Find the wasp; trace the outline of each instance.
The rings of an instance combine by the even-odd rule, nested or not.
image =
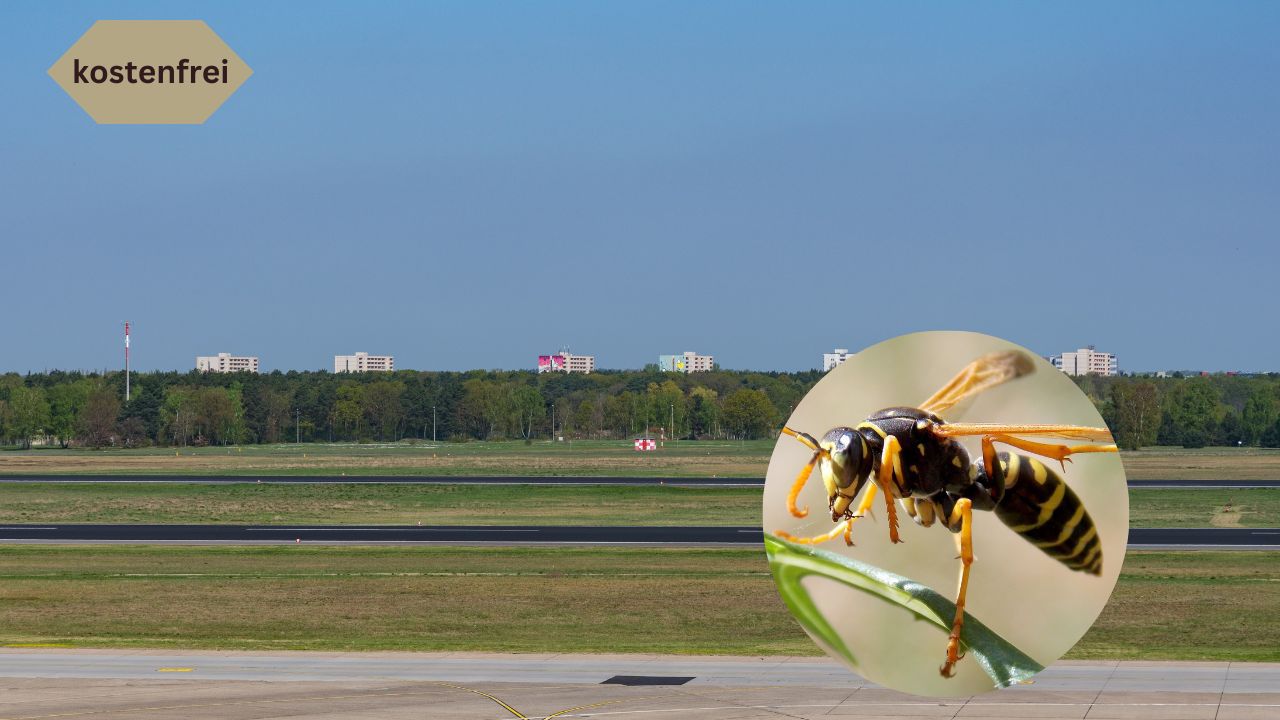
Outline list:
[[[817,466],[827,491],[833,527],[827,534],[801,538],[779,530],[776,535],[796,543],[817,544],[843,536],[847,545],[852,545],[852,524],[869,512],[877,494],[883,494],[891,543],[900,543],[895,500],[919,526],[930,527],[938,520],[955,535],[960,563],[956,610],[940,674],[950,678],[961,655],[960,640],[972,553],[972,510],[992,511],[1006,526],[1070,569],[1100,576],[1103,559],[1097,528],[1080,499],[1055,470],[1034,456],[1058,462],[1064,473],[1073,453],[1118,452],[1107,429],[1067,425],[948,423],[939,416],[960,402],[1035,370],[1031,358],[1019,350],[991,353],[973,361],[918,407],[889,407],[874,413],[854,427],[833,427],[819,440],[785,426],[782,431],[815,451],[794,482],[786,500],[792,517],[806,518],[809,508],[797,508],[797,498]],[[958,437],[981,436],[981,458],[973,462]],[[1083,442],[1072,445],[1027,440],[1026,434]],[[995,451],[997,442],[1028,454]],[[852,504],[865,487],[866,491],[856,509]]]

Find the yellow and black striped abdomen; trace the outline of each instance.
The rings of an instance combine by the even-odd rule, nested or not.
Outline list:
[[[1094,523],[1080,499],[1057,473],[1038,460],[1024,455],[1001,453],[997,456],[1006,476],[1004,494],[994,511],[1005,524],[1049,555],[1075,570],[1100,576],[1102,565],[1102,546]]]

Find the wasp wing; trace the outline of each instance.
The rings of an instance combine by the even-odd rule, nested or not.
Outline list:
[[[968,365],[932,396],[919,406],[922,410],[940,415],[962,401],[996,386],[1030,373],[1034,371],[1034,365],[1030,357],[1022,351],[1012,350],[991,353],[978,358]]]
[[[1113,437],[1106,427],[1095,427],[1064,425],[1036,424],[954,423],[942,423],[932,426],[931,430],[936,435],[944,437],[987,435],[1033,435],[1052,436],[1067,439],[1095,442],[1111,442]]]

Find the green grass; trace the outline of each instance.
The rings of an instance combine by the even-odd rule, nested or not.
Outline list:
[[[429,442],[248,445],[239,447],[161,448],[130,450],[42,449],[0,452],[0,474],[314,475],[507,475],[528,476],[575,475],[706,477],[715,476],[763,477],[775,442],[771,439],[741,442],[723,441],[668,442],[659,452],[635,452],[630,441],[577,441],[570,443],[503,441],[459,443],[433,443]],[[1280,450],[1252,448],[1210,448],[1194,450],[1175,448],[1151,448],[1121,454],[1130,479],[1182,479],[1213,480],[1280,479]]]
[[[316,523],[331,524],[416,524],[681,525],[760,524],[761,492],[758,488],[693,488],[670,486],[411,485],[391,484],[241,484],[123,483],[17,483],[0,486],[0,523],[223,523],[246,524]]]
[[[1132,552],[1128,554],[1116,591],[1094,627],[1066,657],[1082,659],[1140,659],[1278,662],[1280,657],[1280,562],[1272,551],[1233,552]]]
[[[1280,488],[1213,489],[1153,488],[1130,490],[1130,524],[1134,527],[1280,527]]]
[[[472,650],[534,652],[623,652],[814,655],[818,652],[786,611],[774,587],[763,550],[615,548],[413,548],[301,547],[0,546],[0,644],[50,643],[77,646],[281,650]],[[1068,657],[1280,661],[1280,566],[1270,552],[1130,552],[1116,592],[1101,619]]]
[[[17,483],[0,486],[0,523],[61,523],[416,524],[679,525],[760,525],[762,492],[757,488],[693,488],[668,486],[411,485],[391,484],[204,484],[122,483]],[[1130,493],[1132,527],[1280,527],[1280,488],[1220,489],[1136,489]]]
[[[551,442],[543,440],[526,445],[523,441],[444,443],[405,441],[397,443],[289,444],[191,448],[152,448],[128,450],[40,449],[0,453],[0,474],[309,475],[506,475],[529,476],[566,475],[719,477],[730,476],[763,477],[774,440],[665,442],[659,451],[636,452],[631,441],[599,441]]]

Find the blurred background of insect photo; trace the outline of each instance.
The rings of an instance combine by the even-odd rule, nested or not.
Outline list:
[[[1057,660],[1081,638],[1103,609],[1120,574],[1128,533],[1128,494],[1121,460],[1115,452],[1073,455],[1064,473],[1057,462],[1044,458],[1044,464],[1059,473],[1084,504],[1101,538],[1103,562],[1100,576],[1072,570],[1011,530],[992,512],[974,510],[973,514],[973,554],[966,611],[1041,666]],[[832,370],[796,407],[786,426],[819,438],[834,426],[854,427],[876,411],[893,406],[918,406],[973,360],[994,351],[1023,350],[1036,365],[1033,372],[977,394],[939,415],[948,422],[1106,426],[1094,406],[1069,378],[1039,356],[998,338],[971,332],[936,331],[903,335],[867,348]],[[972,657],[959,661],[954,678],[940,677],[948,631],[881,597],[822,577],[810,576],[802,580],[818,611],[848,647],[856,672],[881,685],[922,695],[968,695],[995,689],[994,681]],[[920,527],[898,506],[901,544],[890,543],[884,499],[877,496],[869,516],[852,523],[853,548],[838,537],[817,547],[915,580],[954,601],[960,564],[955,541],[941,518],[933,527]],[[815,472],[798,498],[798,506],[810,508],[807,518],[794,518],[786,508],[787,491],[813,452],[795,439],[782,434],[770,459],[764,495],[764,530],[767,535],[780,530],[799,536],[815,536],[833,529],[821,472]],[[960,438],[975,463],[981,456],[981,437]],[[1068,440],[1033,438],[1040,442],[1076,444]],[[998,444],[997,452],[1026,452]]]

